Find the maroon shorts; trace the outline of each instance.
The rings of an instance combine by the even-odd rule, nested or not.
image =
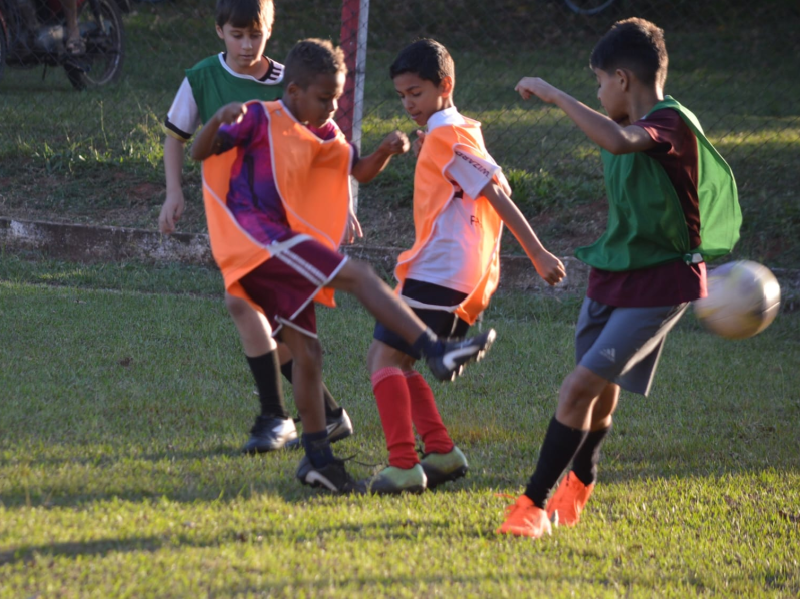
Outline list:
[[[264,311],[275,336],[283,326],[289,326],[305,334],[316,338],[316,319],[313,299],[317,292],[333,278],[347,261],[346,257],[328,248],[312,238],[304,236],[304,240],[274,255],[239,280],[239,282],[250,297]]]

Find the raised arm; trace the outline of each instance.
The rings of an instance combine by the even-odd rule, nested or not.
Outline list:
[[[613,154],[623,154],[646,150],[654,147],[655,143],[646,131],[640,127],[631,125],[622,126],[606,116],[596,111],[538,77],[524,77],[514,89],[526,100],[535,95],[545,102],[554,104],[564,111],[567,115],[592,141]]]
[[[409,140],[405,134],[399,131],[394,131],[385,138],[373,153],[360,159],[352,169],[352,176],[360,183],[367,183],[376,177],[386,166],[393,155],[405,153],[409,150],[410,146]]]
[[[191,149],[191,155],[194,160],[201,161],[212,155],[216,154],[219,147],[219,141],[217,134],[219,127],[223,125],[241,121],[247,111],[246,105],[238,102],[233,102],[222,107],[212,116],[197,135]]]
[[[545,249],[528,222],[517,206],[499,185],[493,181],[483,188],[482,193],[493,206],[503,221],[522,246],[540,276],[550,285],[554,285],[561,281],[567,274],[561,261],[555,256]]]

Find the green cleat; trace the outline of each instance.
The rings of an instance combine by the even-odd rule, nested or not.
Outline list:
[[[358,482],[359,490],[364,493],[382,495],[389,495],[405,493],[422,493],[426,488],[426,475],[419,463],[409,469],[403,469],[390,466],[385,468],[375,475]]]
[[[468,470],[468,463],[466,458],[458,447],[454,446],[450,452],[445,454],[431,453],[424,456],[421,462],[421,465],[427,477],[427,489],[433,489],[443,483],[456,480],[465,476]]]

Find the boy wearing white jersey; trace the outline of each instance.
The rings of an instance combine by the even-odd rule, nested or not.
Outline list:
[[[401,297],[427,326],[441,337],[463,337],[487,306],[498,284],[500,239],[504,222],[513,232],[542,278],[553,285],[566,275],[561,261],[544,249],[528,223],[509,196],[511,188],[484,145],[479,122],[463,117],[454,106],[455,67],[446,48],[434,40],[422,39],[403,49],[390,68],[390,76],[406,111],[417,124],[428,127],[416,165],[414,191],[414,216],[416,235],[414,246],[399,256],[395,271]],[[419,492],[465,475],[469,467],[466,458],[450,437],[438,411],[430,386],[413,367],[420,356],[403,339],[377,323],[367,361],[389,453],[389,466],[371,478],[361,482],[367,491],[380,494]],[[415,451],[414,427],[423,440],[425,454],[421,461]]]

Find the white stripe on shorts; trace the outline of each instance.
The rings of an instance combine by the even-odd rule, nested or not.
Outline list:
[[[297,271],[310,281],[316,285],[321,286],[328,281],[328,278],[318,269],[313,265],[291,250],[288,249],[275,256],[291,266]]]

